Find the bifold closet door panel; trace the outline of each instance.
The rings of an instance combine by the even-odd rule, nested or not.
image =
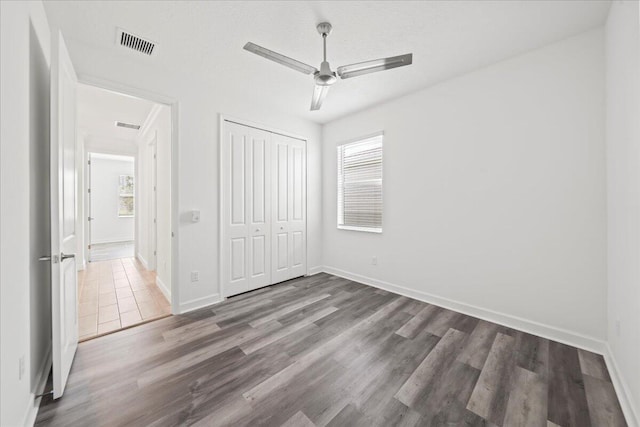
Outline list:
[[[304,275],[306,271],[306,146],[304,141],[275,134],[272,137],[272,271],[272,283],[276,283]]]
[[[269,191],[271,174],[270,165],[270,145],[271,133],[233,123],[225,122],[221,151],[223,166],[223,175],[222,184],[223,190],[222,211],[224,234],[222,261],[222,271],[225,297],[248,291],[271,283],[270,256],[270,228],[271,212]]]

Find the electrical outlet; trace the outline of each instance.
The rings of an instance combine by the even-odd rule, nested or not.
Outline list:
[[[621,334],[621,322],[619,318],[617,318],[615,322],[616,334],[619,338]]]
[[[24,356],[21,356],[19,359],[19,379],[20,381],[23,377],[25,372],[25,365]]]
[[[191,274],[191,282],[195,282],[199,281],[199,272],[197,271],[192,271]]]
[[[371,260],[371,264],[373,265],[377,265],[378,264],[378,260],[377,256],[373,256]]]

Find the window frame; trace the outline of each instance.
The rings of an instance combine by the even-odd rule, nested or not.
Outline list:
[[[337,229],[341,230],[367,232],[367,233],[382,234],[384,221],[383,222],[384,200],[384,131],[380,131],[342,142],[336,145],[336,187]],[[342,168],[339,163],[340,155],[340,150],[346,145],[364,143],[370,140],[380,138],[381,165],[380,186],[380,199],[381,207],[380,212],[381,216],[380,227],[369,227],[348,225],[340,224],[344,219],[344,212],[341,212],[341,205],[344,210],[344,190],[340,193],[339,184],[341,179],[340,175]],[[342,192],[342,201],[339,199]],[[342,181],[344,184],[344,177]]]
[[[135,179],[135,175],[124,174],[119,175],[118,188],[118,211],[117,213],[119,218],[130,218],[135,217],[135,185],[136,187]],[[132,203],[133,209],[131,214],[121,214],[120,210],[121,202],[123,198],[132,198]],[[122,192],[122,180],[124,177],[125,181],[127,177],[131,177],[133,182],[133,192],[131,193]]]

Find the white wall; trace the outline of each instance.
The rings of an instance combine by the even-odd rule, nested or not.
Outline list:
[[[157,274],[156,279],[158,284],[169,299],[171,294],[171,109],[164,105],[155,105],[151,111],[149,117],[140,131],[140,135],[138,139],[138,160],[140,181],[138,186],[139,196],[138,204],[142,210],[137,218],[138,241],[137,256],[151,268],[155,268]],[[155,161],[157,166],[156,177],[157,210],[155,214],[157,227],[155,249],[153,243],[153,222],[154,214],[152,205],[153,189],[152,172],[153,152],[152,141],[155,146],[157,157]],[[153,255],[154,248],[156,252],[155,265]]]
[[[635,425],[640,424],[640,344],[640,43],[638,2],[613,1],[606,27],[606,112],[608,239],[608,339],[611,353],[629,400],[629,407],[635,408]],[[619,397],[623,397],[618,389]],[[631,411],[627,411],[628,419]]]
[[[91,215],[93,219],[91,223],[91,244],[130,241],[134,241],[135,217],[118,217],[119,197],[118,188],[120,175],[134,175],[134,157],[104,156],[91,154]]]
[[[37,390],[41,385],[39,375],[47,375],[46,368],[50,362],[51,342],[51,268],[50,262],[41,262],[38,258],[51,253],[50,180],[50,107],[49,53],[46,44],[43,48],[31,24],[30,33],[29,135],[30,142],[29,147],[29,195],[30,199],[29,210],[30,225],[29,242],[30,284],[30,367],[30,390]],[[42,43],[48,43],[47,35],[43,34]]]
[[[0,401],[0,426],[18,426],[32,423],[35,415],[34,394],[41,392],[42,378],[48,371],[47,357],[50,316],[48,310],[50,296],[48,289],[46,266],[37,265],[34,257],[48,254],[48,239],[38,233],[48,233],[47,212],[33,212],[33,208],[47,210],[48,202],[41,197],[46,192],[46,170],[37,171],[29,170],[37,165],[46,168],[49,133],[48,101],[49,97],[50,34],[44,10],[40,2],[0,2],[0,124],[0,260],[0,358],[1,362]],[[24,360],[24,374],[19,378],[19,358]],[[44,182],[32,182],[37,179]]]
[[[136,256],[143,264],[148,269],[155,270],[153,251],[153,244],[150,240],[152,229],[152,224],[153,218],[151,214],[151,193],[152,189],[151,178],[151,151],[149,144],[153,138],[145,134],[138,136],[136,163],[136,213],[136,229],[135,244]]]
[[[605,202],[603,33],[601,28],[516,57],[326,125],[323,130],[323,163],[324,263],[331,271],[403,287],[405,292],[462,310],[521,327],[567,339],[581,335],[587,337],[582,345],[597,344],[606,334]],[[336,230],[336,143],[384,130],[383,234]],[[372,256],[378,256],[378,266],[371,265]]]
[[[321,169],[320,126],[291,114],[283,114],[269,108],[269,100],[262,100],[257,97],[238,96],[243,90],[213,77],[204,81],[196,80],[187,68],[181,74],[153,66],[152,60],[147,67],[131,61],[118,50],[107,51],[85,46],[72,40],[67,40],[72,60],[81,79],[88,77],[117,83],[115,89],[122,85],[135,88],[145,92],[175,99],[179,102],[179,150],[178,154],[179,208],[179,230],[172,243],[177,244],[178,261],[179,299],[182,309],[191,308],[217,301],[219,297],[218,274],[218,187],[218,143],[219,139],[218,118],[221,113],[270,126],[308,137],[308,264],[310,268],[321,265]],[[195,209],[201,210],[201,221],[195,224],[190,222],[189,212]],[[200,281],[190,282],[190,273],[193,269],[200,272]]]

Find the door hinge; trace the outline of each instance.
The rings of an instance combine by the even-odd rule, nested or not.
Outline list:
[[[156,191],[156,186],[153,186],[153,191]]]
[[[91,165],[91,160],[88,160],[88,165]]]
[[[91,245],[89,243],[88,247],[89,251],[91,249]]]
[[[88,189],[88,193],[91,193],[91,189],[89,187]]]
[[[157,252],[154,250],[153,254],[154,256],[157,255]]]
[[[156,218],[154,218],[153,221],[154,225],[157,221]]]
[[[155,160],[157,157],[155,153],[153,157]]]

